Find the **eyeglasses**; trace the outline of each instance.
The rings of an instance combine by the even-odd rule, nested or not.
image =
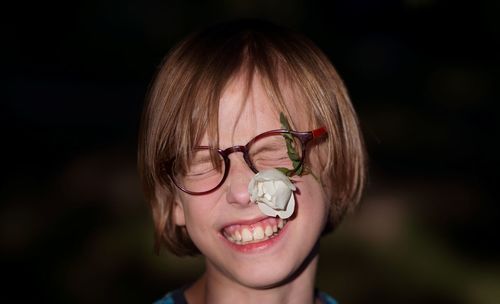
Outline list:
[[[302,166],[305,158],[307,144],[312,140],[326,134],[326,129],[322,127],[308,132],[303,132],[281,129],[268,131],[256,136],[243,146],[239,145],[227,148],[223,150],[207,146],[196,146],[190,155],[189,160],[185,163],[172,158],[166,162],[164,168],[172,181],[183,192],[193,195],[201,195],[210,193],[220,187],[228,176],[230,165],[229,154],[236,152],[241,152],[247,165],[254,173],[271,168],[282,168],[287,169],[290,175],[294,174],[298,168]]]

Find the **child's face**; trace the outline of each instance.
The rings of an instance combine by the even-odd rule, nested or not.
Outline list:
[[[245,163],[241,153],[234,153],[230,155],[231,164],[229,174],[224,184],[215,191],[205,195],[191,195],[178,191],[175,212],[175,220],[178,225],[185,225],[191,238],[206,258],[207,273],[211,278],[230,281],[247,287],[262,288],[281,283],[296,273],[317,242],[327,220],[329,205],[329,198],[322,186],[311,174],[293,178],[297,189],[295,193],[296,201],[295,213],[278,233],[267,239],[240,244],[234,244],[223,235],[251,234],[260,227],[264,232],[268,225],[271,229],[278,225],[277,221],[263,215],[255,203],[251,203],[248,191],[248,184],[254,174]],[[271,103],[262,86],[259,79],[255,79],[240,116],[240,108],[245,97],[244,93],[245,81],[238,78],[229,84],[221,99],[219,113],[219,128],[220,148],[224,149],[235,145],[244,145],[255,136],[269,130],[280,129],[279,114],[272,108]],[[290,113],[297,113],[292,119],[296,122],[300,131],[308,131],[321,126],[308,126],[305,121],[300,121],[300,113],[289,107]],[[320,169],[317,161],[318,155],[310,155],[309,165],[314,173],[319,177]],[[289,96],[287,102],[301,102]],[[205,137],[201,144],[208,144]]]

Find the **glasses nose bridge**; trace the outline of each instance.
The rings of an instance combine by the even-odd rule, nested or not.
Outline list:
[[[248,167],[254,172],[256,172],[256,171],[252,163],[249,158],[248,150],[247,146],[237,145],[238,146],[229,147],[222,151],[224,155],[230,163],[229,156],[229,155],[236,152],[240,152],[243,153],[243,158]]]

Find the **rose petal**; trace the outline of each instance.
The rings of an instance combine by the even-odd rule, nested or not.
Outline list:
[[[268,181],[261,184],[263,184],[263,188],[262,186],[264,192],[270,195],[274,195],[276,191],[276,189],[275,182],[271,181]]]
[[[292,189],[295,187],[290,181],[288,177],[280,171],[276,169],[267,169],[269,170],[262,171],[258,173],[254,176],[255,181],[259,182],[260,181],[272,181],[279,180],[284,182]]]
[[[274,198],[275,206],[273,206],[277,209],[284,210],[286,207],[292,193],[290,189],[289,189],[285,187],[287,186],[283,185],[282,186],[278,188],[275,194]]]
[[[275,210],[267,205],[263,203],[258,203],[258,206],[262,213],[263,213],[268,216],[275,217],[277,214],[278,216],[278,211]]]
[[[295,207],[295,199],[292,191],[296,190],[295,186],[285,174],[276,169],[269,169],[256,174],[249,183],[248,190],[250,194],[250,200],[257,203],[259,208],[265,215],[272,216],[278,215],[282,218],[288,218],[293,214]]]
[[[277,212],[279,217],[283,219],[287,219],[287,218],[291,217],[294,212],[295,206],[295,199],[293,194],[292,194],[288,203],[285,211],[279,211]]]
[[[263,195],[264,193],[263,184],[260,182],[258,182],[257,185],[257,190],[258,188],[257,194],[259,197]]]

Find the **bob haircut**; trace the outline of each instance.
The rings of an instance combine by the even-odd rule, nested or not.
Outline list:
[[[164,162],[174,157],[185,163],[189,161],[189,152],[206,133],[211,146],[218,147],[218,121],[219,101],[227,84],[236,77],[244,72],[248,83],[257,74],[276,110],[285,113],[294,129],[294,113],[287,108],[284,98],[283,89],[284,83],[300,96],[300,113],[314,127],[324,126],[329,134],[320,147],[326,151],[326,158],[322,173],[328,175],[327,183],[323,182],[323,187],[329,188],[332,193],[329,220],[324,232],[331,231],[340,221],[346,212],[354,207],[360,199],[365,179],[365,157],[363,141],[355,112],[352,106],[343,82],[328,59],[311,41],[294,32],[263,21],[245,20],[217,25],[189,36],[169,52],[162,63],[150,88],[143,113],[139,138],[138,167],[146,198],[151,206],[155,230],[155,252],[159,252],[161,245],[165,245],[175,255],[195,255],[199,253],[184,227],[179,227],[174,223],[173,214],[177,189],[162,169]]]

